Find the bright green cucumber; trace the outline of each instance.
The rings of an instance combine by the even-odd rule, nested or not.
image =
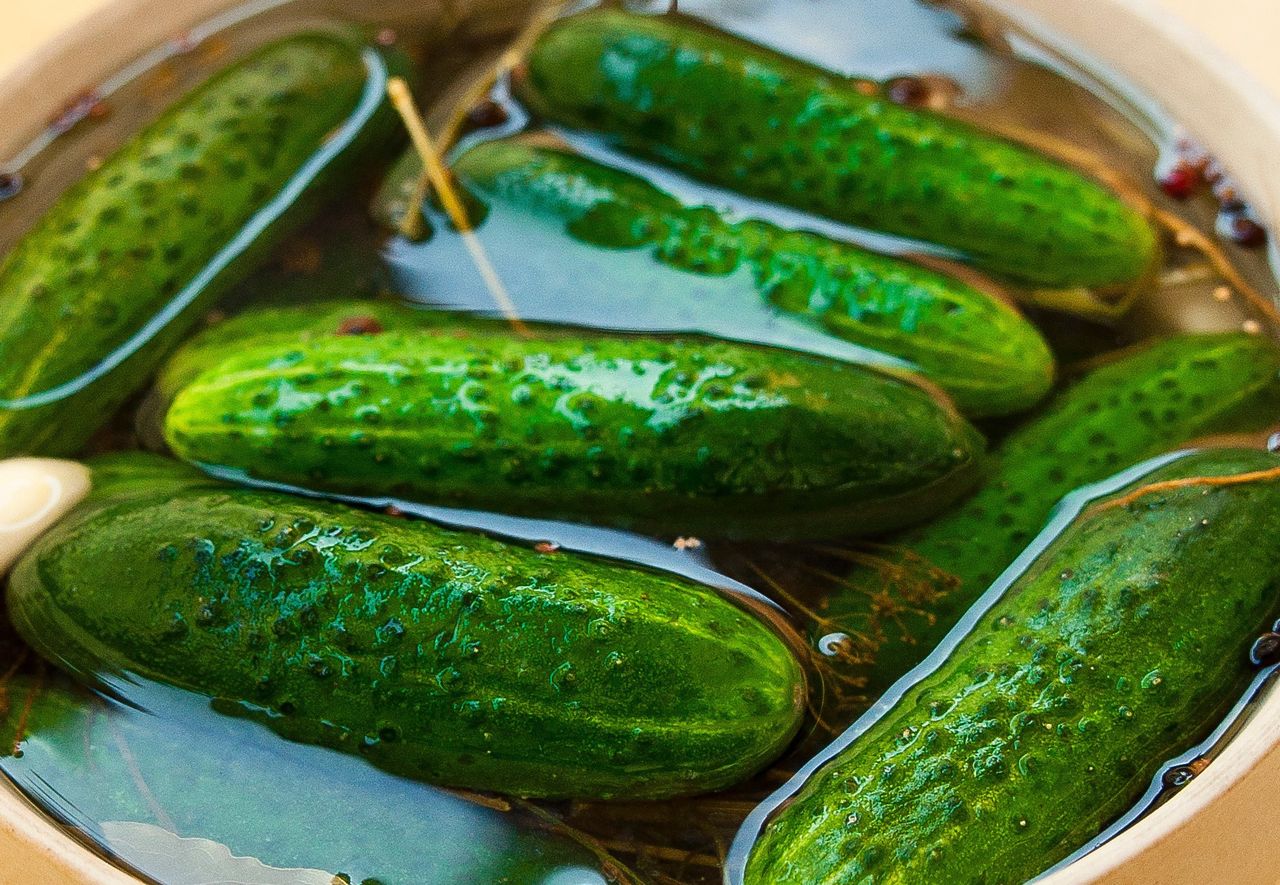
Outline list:
[[[701,338],[647,338],[552,327],[535,328],[533,338],[520,337],[502,322],[433,316],[416,329],[402,329],[416,314],[377,335],[307,335],[285,347],[273,330],[335,329],[332,307],[310,320],[305,310],[247,314],[234,322],[265,337],[258,343],[250,333],[181,389],[165,417],[165,435],[176,454],[191,462],[242,469],[254,478],[355,495],[404,497],[439,504],[608,523],[658,532],[691,532],[708,536],[829,536],[873,532],[926,519],[969,490],[976,480],[982,440],[949,406],[910,381],[835,360]]]
[[[0,456],[22,453],[73,453],[145,378],[205,308],[248,271],[270,245],[307,214],[326,184],[338,179],[395,129],[382,97],[388,61],[346,33],[315,32],[275,42],[213,77],[123,146],[100,167],[72,186],[0,263]]]
[[[881,95],[867,95],[843,77],[705,27],[688,18],[600,10],[563,19],[545,32],[533,49],[518,86],[522,99],[547,119],[600,132],[625,149],[708,182],[854,224],[948,246],[979,266],[1036,288],[1130,289],[1154,267],[1159,249],[1156,233],[1142,215],[1095,181],[1028,149],[932,112],[897,106]]]
[[[320,750],[281,751],[277,738],[250,722],[194,711],[188,706],[142,710],[91,695],[57,673],[41,677],[19,673],[0,688],[9,702],[0,704],[0,771],[31,797],[51,803],[53,811],[72,811],[79,830],[103,849],[157,881],[192,862],[205,871],[218,864],[215,858],[202,856],[212,842],[225,847],[242,877],[249,858],[272,868],[324,871],[335,883],[402,883],[524,885],[553,882],[567,867],[582,871],[574,881],[633,883],[625,871],[562,836],[526,824],[518,815],[485,808],[439,790],[371,771],[356,758],[345,760]],[[229,878],[224,859],[219,881],[253,882],[265,879]],[[296,883],[328,882],[329,878],[300,874]]]
[[[166,481],[140,458],[150,478],[98,479],[87,502],[38,542],[13,570],[8,597],[13,624],[36,650],[83,680],[123,671],[203,693],[295,740],[359,753],[393,773],[447,785],[548,797],[665,797],[719,789],[748,777],[778,755],[797,730],[804,708],[803,671],[784,638],[759,618],[711,588],[675,576],[582,555],[547,554],[473,534],[277,493],[209,485],[206,479],[175,473]]]
[[[973,416],[1004,414],[1028,408],[1047,393],[1053,377],[1053,358],[1041,336],[1013,307],[956,279],[813,232],[785,230],[765,221],[732,222],[711,207],[688,207],[642,178],[561,149],[543,147],[525,138],[480,143],[463,153],[452,167],[466,188],[484,204],[563,224],[568,236],[611,250],[647,249],[657,261],[703,277],[715,277],[740,289],[743,299],[763,298],[783,314],[798,317],[844,340],[908,360],[951,395],[964,413]],[[605,304],[612,293],[600,290],[593,299]]]
[[[925,526],[896,535],[879,568],[858,566],[832,596],[825,613],[832,623],[815,630],[814,639],[839,628],[850,636],[845,663],[867,680],[866,693],[872,699],[918,663],[1043,527],[1057,501],[1070,492],[1200,436],[1254,430],[1272,425],[1280,407],[1280,350],[1267,338],[1239,333],[1177,336],[1153,342],[1089,373],[1053,400],[1039,416],[1013,433],[994,451],[987,485],[952,512]]]
[[[752,847],[743,879],[753,885],[834,885],[838,883],[1022,883],[1074,851],[1139,799],[1164,761],[1206,739],[1251,680],[1249,646],[1280,609],[1280,545],[1280,475],[1270,479],[1216,487],[1205,483],[1148,492],[1135,500],[1086,510],[974,625],[936,669],[924,677],[869,726],[806,779]],[[1221,450],[1193,453],[1142,478],[1136,487],[1176,479],[1280,470],[1280,456],[1259,451]]]

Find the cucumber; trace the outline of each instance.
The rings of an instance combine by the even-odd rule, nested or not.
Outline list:
[[[501,322],[435,315],[416,328],[403,328],[421,314],[409,311],[378,335],[307,334],[284,346],[275,330],[334,329],[337,308],[325,308],[312,320],[306,311],[252,312],[233,322],[245,335],[179,390],[164,420],[165,435],[175,454],[193,463],[236,468],[257,479],[358,496],[394,496],[447,505],[611,524],[654,532],[743,537],[815,537],[878,531],[926,518],[971,489],[978,476],[982,439],[947,404],[913,382],[840,361],[702,338],[647,338],[552,327],[534,327],[532,339],[519,336]]]
[[[519,97],[546,120],[601,133],[623,149],[710,183],[848,223],[947,246],[978,266],[1030,287],[1045,289],[1092,288],[1107,292],[1133,289],[1157,265],[1158,237],[1145,218],[1102,185],[1027,148],[936,113],[898,106],[879,94],[867,95],[844,77],[721,33],[685,17],[635,15],[613,9],[566,17],[548,29],[533,48],[517,84]]]
[[[401,883],[526,885],[554,882],[557,871],[575,867],[581,882],[634,883],[626,871],[566,838],[523,822],[518,815],[480,806],[442,791],[372,771],[356,758],[346,759],[316,748],[281,752],[277,738],[249,722],[177,705],[145,711],[87,693],[59,674],[19,674],[3,685],[9,704],[0,704],[0,770],[26,793],[72,815],[81,832],[98,846],[155,881],[267,882],[259,863],[275,869],[324,871],[328,876],[271,877],[270,881],[304,883]],[[352,802],[352,795],[377,796],[378,802]]]
[[[313,32],[270,44],[213,77],[125,144],[100,167],[72,186],[0,262],[0,457],[16,454],[67,454],[74,453],[147,376],[202,312],[252,267],[270,245],[303,220],[328,186],[394,132],[394,119],[381,96],[392,61],[366,48],[347,32]]]
[[[666,797],[714,790],[743,780],[786,748],[803,718],[804,674],[784,635],[719,592],[683,578],[582,555],[551,553],[334,504],[241,488],[211,486],[205,478],[137,456],[139,474],[129,475],[128,462],[112,461],[83,505],[34,545],[13,571],[7,600],[14,626],[37,652],[87,682],[127,673],[209,695],[221,709],[254,719],[292,740],[358,753],[392,773],[445,785],[542,797]]]
[[[851,637],[837,666],[865,681],[865,693],[872,699],[918,663],[1043,527],[1057,501],[1071,491],[1201,436],[1258,429],[1272,425],[1280,411],[1280,352],[1270,339],[1239,333],[1176,336],[1153,341],[1089,373],[1054,399],[1038,417],[1014,432],[994,451],[988,483],[975,495],[936,521],[892,538],[877,567],[859,564],[829,598],[825,614],[830,623],[813,631],[815,644],[837,624]]]
[[[479,143],[462,154],[452,166],[466,190],[488,207],[500,206],[518,215],[550,219],[574,239],[610,250],[645,249],[661,264],[733,287],[745,299],[763,298],[782,314],[797,317],[841,339],[910,361],[949,394],[965,414],[976,417],[1011,413],[1031,407],[1048,392],[1053,377],[1053,358],[1040,334],[1014,308],[960,280],[805,230],[785,230],[765,221],[732,222],[714,208],[686,206],[644,179],[575,154],[519,138]],[[597,285],[582,297],[604,304],[616,293]],[[689,282],[685,296],[693,300],[695,285]]]
[[[985,611],[938,665],[874,719],[856,725],[805,780],[783,789],[788,800],[755,841],[738,882],[807,885],[831,883],[1021,883],[1073,852],[1139,800],[1164,761],[1206,739],[1251,681],[1249,646],[1280,609],[1276,591],[1280,577],[1280,476],[1241,484],[1150,489],[1135,500],[1087,510]],[[1125,491],[1169,480],[1280,470],[1280,456],[1259,451],[1221,450],[1193,453],[1149,474]],[[745,846],[759,825],[754,821],[739,834]]]

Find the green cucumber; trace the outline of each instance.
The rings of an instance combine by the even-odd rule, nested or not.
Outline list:
[[[881,552],[879,566],[859,565],[834,592],[823,615],[829,620],[813,632],[815,643],[833,630],[842,630],[850,637],[837,666],[850,668],[872,699],[920,661],[1046,523],[1055,504],[1069,492],[1201,436],[1259,429],[1272,425],[1280,407],[1280,351],[1270,339],[1239,333],[1176,336],[1151,342],[1091,372],[1054,399],[1038,417],[1015,431],[994,451],[988,483],[978,493],[938,520],[890,539],[890,552]]]
[[[740,882],[765,885],[834,885],[838,883],[1022,883],[1073,852],[1139,800],[1164,762],[1204,740],[1242,695],[1252,677],[1249,646],[1279,610],[1280,456],[1260,451],[1221,450],[1196,452],[1156,470],[1123,491],[1143,494],[1130,502],[1114,497],[1084,511],[975,623],[939,663],[872,721],[856,726],[800,785],[783,789],[789,798],[751,847]],[[1216,486],[1203,482],[1160,490],[1150,484],[1192,477],[1224,477],[1263,471],[1276,472],[1270,479]],[[740,837],[749,842],[758,825],[752,821]]]
[[[711,588],[671,575],[582,555],[551,553],[334,504],[230,486],[213,486],[199,474],[137,456],[138,473],[116,458],[81,507],[37,542],[13,570],[7,601],[15,628],[37,651],[85,681],[127,673],[209,695],[221,709],[254,718],[289,739],[359,753],[392,773],[445,785],[544,797],[668,797],[719,789],[746,778],[776,757],[795,734],[804,710],[804,676],[787,640],[766,622]]]
[[[252,312],[232,322],[248,333],[179,390],[165,418],[165,435],[174,452],[189,462],[241,469],[254,478],[343,494],[405,497],[430,503],[604,523],[657,532],[743,537],[830,536],[879,531],[925,519],[973,488],[981,453],[981,437],[945,403],[911,381],[840,361],[696,337],[654,338],[538,326],[527,339],[500,322],[437,315],[405,329],[421,313],[405,310],[392,327],[374,335],[308,334],[284,346],[275,330],[337,329],[336,308],[302,311]]]
[[[22,790],[73,816],[81,832],[104,850],[156,881],[198,881],[196,872],[218,873],[217,881],[258,882],[248,864],[302,871],[295,883],[401,883],[527,885],[557,881],[556,874],[568,868],[583,871],[575,881],[633,883],[627,872],[562,836],[525,823],[518,815],[480,806],[439,790],[371,771],[357,759],[340,759],[322,750],[296,749],[282,754],[277,738],[254,724],[185,706],[143,710],[90,694],[57,673],[17,675],[0,687],[9,703],[0,703],[0,770]],[[362,792],[378,802],[352,802]],[[230,866],[246,878],[228,878]],[[209,844],[220,845],[221,863]],[[170,880],[176,869],[187,875]]]
[[[1157,262],[1160,244],[1148,221],[1102,185],[1027,148],[933,112],[897,106],[880,94],[867,95],[846,78],[706,27],[684,17],[639,15],[602,9],[562,19],[547,30],[533,48],[517,84],[520,97],[543,118],[602,133],[624,149],[707,182],[853,224],[944,245],[972,263],[1023,284],[1043,289],[1129,290],[1146,277]]]
[[[367,334],[385,331],[407,331],[465,325],[467,321],[453,314],[409,307],[390,299],[323,301],[278,307],[257,306],[207,326],[177,349],[162,365],[156,377],[153,393],[165,412],[179,392],[195,378],[219,364],[249,339],[256,347],[276,343],[283,351],[302,343],[326,339],[337,334]]]
[[[608,250],[649,250],[656,261],[734,288],[745,299],[763,298],[782,314],[799,318],[839,338],[910,361],[954,398],[960,410],[971,416],[1005,414],[1029,408],[1047,393],[1053,377],[1053,358],[1040,334],[1015,309],[959,280],[816,233],[783,229],[764,221],[733,222],[712,208],[687,206],[640,177],[575,154],[519,138],[480,143],[463,153],[452,166],[466,190],[484,204],[563,225],[567,236]],[[586,297],[607,304],[611,291],[593,291]]]
[[[250,269],[269,247],[306,216],[325,188],[396,130],[382,96],[388,61],[344,32],[314,32],[275,42],[219,73],[130,140],[97,169],[72,186],[0,262],[0,454],[73,454],[148,375],[203,311]]]

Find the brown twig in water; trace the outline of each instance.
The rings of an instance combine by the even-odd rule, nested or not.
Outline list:
[[[18,757],[22,755],[21,744],[26,734],[27,726],[36,696],[43,688],[45,673],[45,668],[42,662],[36,669],[35,675],[25,697],[23,707],[15,725],[14,738],[11,750],[11,755]]]
[[[1272,299],[1267,297],[1249,283],[1230,260],[1222,249],[1209,237],[1176,214],[1153,205],[1150,210],[1153,218],[1173,235],[1176,244],[1183,248],[1190,248],[1202,254],[1217,273],[1233,288],[1245,297],[1250,304],[1272,324],[1273,330],[1280,330],[1280,310]]]
[[[840,630],[839,626],[803,603],[750,559],[746,559],[746,566],[759,578],[766,583],[769,587],[782,601],[796,612],[811,620],[815,624],[834,631]]]
[[[444,792],[470,803],[503,813],[509,813],[513,810],[511,804],[506,800],[465,790],[444,788]]]
[[[1158,288],[1163,289],[1207,282],[1220,275],[1212,264],[1206,261],[1181,267],[1169,268],[1163,271],[1158,279]]]
[[[1280,467],[1271,469],[1225,476],[1207,476],[1193,477],[1157,482],[1139,488],[1127,495],[1100,503],[1089,509],[1089,515],[1120,507],[1126,507],[1147,495],[1184,488],[1202,486],[1206,488],[1226,487],[1243,484],[1280,480]]]
[[[176,826],[147,784],[140,767],[125,738],[109,715],[106,721],[113,740],[128,771],[129,775],[140,795],[148,806],[159,825],[171,833],[177,833]]]
[[[29,657],[30,651],[24,646],[19,653],[14,663],[4,674],[0,675],[0,717],[8,716],[9,710],[8,688],[9,683]]]
[[[531,333],[519,315],[509,293],[493,265],[479,239],[475,234],[463,203],[451,179],[442,157],[428,131],[404,78],[394,77],[388,81],[387,91],[392,103],[403,119],[415,146],[423,161],[430,180],[441,202],[463,241],[487,288],[514,330],[527,338]]]
[[[603,871],[617,882],[639,885],[640,880],[636,873],[616,859],[611,853],[608,843],[568,825],[562,820],[546,810],[527,800],[513,799],[512,804],[536,819],[552,830],[566,836],[592,853],[601,865]],[[623,850],[634,853],[634,847],[629,847]]]
[[[655,859],[674,863],[718,869],[722,866],[720,860],[714,856],[696,851],[664,846],[658,846],[643,844],[633,844],[618,840],[597,839],[600,845],[610,851],[647,856]]]
[[[486,97],[501,77],[507,74],[519,64],[542,32],[568,8],[570,0],[556,0],[545,5],[531,19],[489,71],[466,90],[441,128],[438,141],[441,155],[448,153],[460,138],[470,109]],[[422,208],[431,192],[433,181],[428,169],[424,169],[416,184],[400,226],[402,233],[413,240],[421,234]]]

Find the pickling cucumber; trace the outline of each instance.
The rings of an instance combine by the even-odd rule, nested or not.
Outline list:
[[[897,106],[880,94],[867,94],[846,78],[706,27],[687,17],[636,15],[612,9],[567,17],[551,26],[535,45],[517,82],[518,94],[538,115],[559,123],[599,132],[626,150],[714,184],[853,224],[947,246],[975,265],[1039,289],[1091,288],[1110,292],[1129,291],[1155,267],[1159,250],[1157,234],[1142,215],[1100,184],[1025,147],[932,112]]]
[[[910,687],[872,723],[854,727],[807,779],[782,790],[790,799],[761,832],[737,881],[765,885],[848,883],[1021,883],[1073,852],[1139,800],[1162,763],[1208,737],[1252,679],[1248,648],[1280,609],[1276,591],[1280,577],[1280,477],[1216,486],[1203,479],[1280,470],[1280,457],[1257,450],[1210,450],[1190,454],[1143,477],[1123,494],[1160,482],[1197,477],[1192,484],[1151,489],[1129,501],[1114,496],[1085,511],[964,635],[937,668]],[[755,823],[740,838],[750,840]]]
[[[816,233],[785,229],[761,220],[734,222],[710,207],[688,207],[643,178],[570,152],[519,138],[479,143],[459,156],[452,167],[464,188],[482,204],[561,224],[569,237],[610,250],[645,249],[660,263],[737,288],[743,299],[765,299],[778,312],[802,319],[842,339],[910,361],[954,398],[961,411],[970,416],[1004,414],[1029,408],[1047,393],[1053,377],[1053,358],[1041,336],[1015,309],[959,280]],[[607,303],[612,292],[592,290],[593,303]]]
[[[224,485],[135,456],[139,473],[117,457],[81,507],[37,542],[13,570],[7,602],[15,627],[38,652],[84,681],[128,673],[209,695],[220,708],[258,720],[287,738],[358,753],[391,772],[440,784],[544,797],[665,797],[713,790],[742,780],[776,757],[796,733],[804,708],[804,675],[786,639],[763,620],[711,588],[680,577],[582,555],[551,553],[334,504]]]
[[[0,262],[0,454],[71,454],[138,387],[202,312],[261,258],[265,250],[306,216],[330,185],[394,133],[394,118],[381,98],[392,59],[365,47],[354,33],[329,31],[301,34],[264,47],[197,88],[69,189]]]
[[[873,699],[927,654],[989,585],[1045,525],[1056,502],[1071,491],[1201,436],[1269,427],[1280,412],[1280,350],[1267,338],[1239,333],[1176,336],[1151,342],[1111,363],[1096,368],[1055,398],[1040,415],[1014,432],[993,452],[989,480],[977,494],[931,524],[896,535],[878,554],[879,566],[858,565],[831,595],[824,615],[850,635],[843,663],[866,681],[866,694]],[[814,630],[815,643],[834,627],[827,625]]]
[[[950,406],[911,381],[840,361],[695,337],[640,337],[553,327],[533,327],[533,338],[522,337],[501,322],[391,308],[381,312],[398,314],[379,334],[339,335],[343,315],[360,318],[365,306],[330,306],[243,314],[219,340],[244,333],[215,360],[198,339],[181,363],[204,367],[177,392],[163,424],[172,451],[191,463],[236,468],[257,479],[359,496],[397,496],[437,504],[611,524],[661,533],[691,532],[706,536],[810,537],[868,533],[924,519],[953,502],[977,481],[983,441]]]

